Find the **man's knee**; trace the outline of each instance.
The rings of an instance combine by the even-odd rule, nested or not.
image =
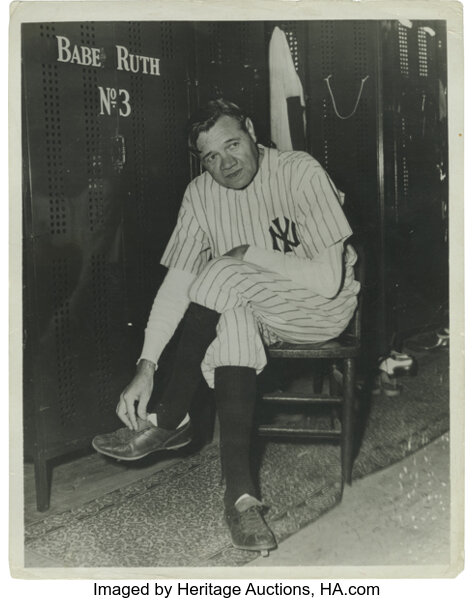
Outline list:
[[[214,294],[218,294],[221,289],[222,278],[221,276],[227,273],[230,275],[233,269],[241,265],[241,260],[231,257],[223,256],[211,260],[204,269],[194,281],[190,287],[188,293],[191,301],[202,306],[214,306],[211,300]]]

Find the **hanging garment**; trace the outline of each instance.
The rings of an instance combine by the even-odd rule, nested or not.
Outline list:
[[[271,124],[271,136],[272,140],[280,151],[305,150],[305,103],[302,85],[294,65],[285,33],[279,28],[275,26],[269,45],[270,100]]]

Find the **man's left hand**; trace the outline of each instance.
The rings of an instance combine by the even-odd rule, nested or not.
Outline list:
[[[242,245],[232,249],[225,254],[225,256],[230,256],[238,259],[243,260],[246,252],[248,249],[249,245]]]

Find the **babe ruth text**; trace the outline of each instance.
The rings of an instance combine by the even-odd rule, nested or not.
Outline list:
[[[74,44],[65,36],[57,35],[57,62],[81,65],[82,66],[100,68],[105,66],[107,56],[103,48]],[[160,76],[160,58],[146,56],[130,53],[126,47],[121,45],[115,45],[116,70],[138,74],[156,76]],[[132,111],[130,93],[124,88],[118,88],[97,86],[98,94],[98,116],[111,115],[115,112],[122,117],[128,117]]]
[[[62,36],[56,36],[57,40],[57,61],[60,62],[100,68],[105,66],[106,56],[104,49],[83,45],[72,44],[68,37]],[[115,44],[116,70],[130,72],[136,74],[160,76],[160,59],[155,57],[144,56],[131,53],[125,46]]]

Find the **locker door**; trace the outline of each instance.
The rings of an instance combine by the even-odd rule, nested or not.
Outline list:
[[[164,273],[158,263],[172,230],[190,172],[184,129],[189,112],[189,87],[188,62],[193,40],[189,24],[160,22],[43,23],[23,25],[24,205],[25,361],[25,439],[29,451],[35,458],[40,485],[40,506],[46,508],[45,460],[74,448],[88,445],[93,435],[120,425],[114,411],[121,391],[132,376],[150,306]]]
[[[308,94],[307,110],[309,151],[325,168],[337,187],[345,193],[344,210],[357,238],[363,245],[365,257],[366,287],[364,295],[364,341],[376,356],[383,353],[386,348],[384,289],[384,263],[382,231],[381,173],[379,169],[382,149],[379,144],[379,70],[378,23],[374,21],[342,21],[310,21],[307,26],[308,52],[300,58],[305,66],[305,79],[303,84]]]
[[[448,165],[446,97],[446,44],[445,23],[440,21],[413,22],[411,28],[396,22],[384,25],[384,45],[386,66],[384,111],[385,115],[386,163],[394,166],[386,171],[386,216],[387,262],[392,283],[390,297],[393,307],[392,328],[400,339],[410,331],[444,325],[448,306],[448,243],[447,239]]]
[[[36,455],[46,458],[88,443],[92,436],[115,422],[114,407],[130,370],[122,241],[123,225],[121,174],[113,168],[113,150],[116,122],[100,114],[98,86],[115,87],[115,70],[105,65],[100,68],[59,60],[58,35],[70,41],[70,53],[74,45],[100,48],[100,56],[113,45],[113,28],[108,24],[78,23],[42,24],[24,24],[22,34],[24,91],[23,95],[25,140],[24,161],[26,175],[24,280],[26,289],[25,308],[26,323],[25,414],[34,414],[34,436],[25,435],[27,444]]]
[[[307,86],[310,98],[309,108],[311,153],[319,160],[338,186],[346,195],[346,210],[350,212],[350,221],[355,228],[376,228],[378,221],[377,157],[376,128],[377,124],[376,101],[377,64],[376,59],[376,21],[315,21],[309,23],[308,38],[310,53],[313,59],[307,69]]]

